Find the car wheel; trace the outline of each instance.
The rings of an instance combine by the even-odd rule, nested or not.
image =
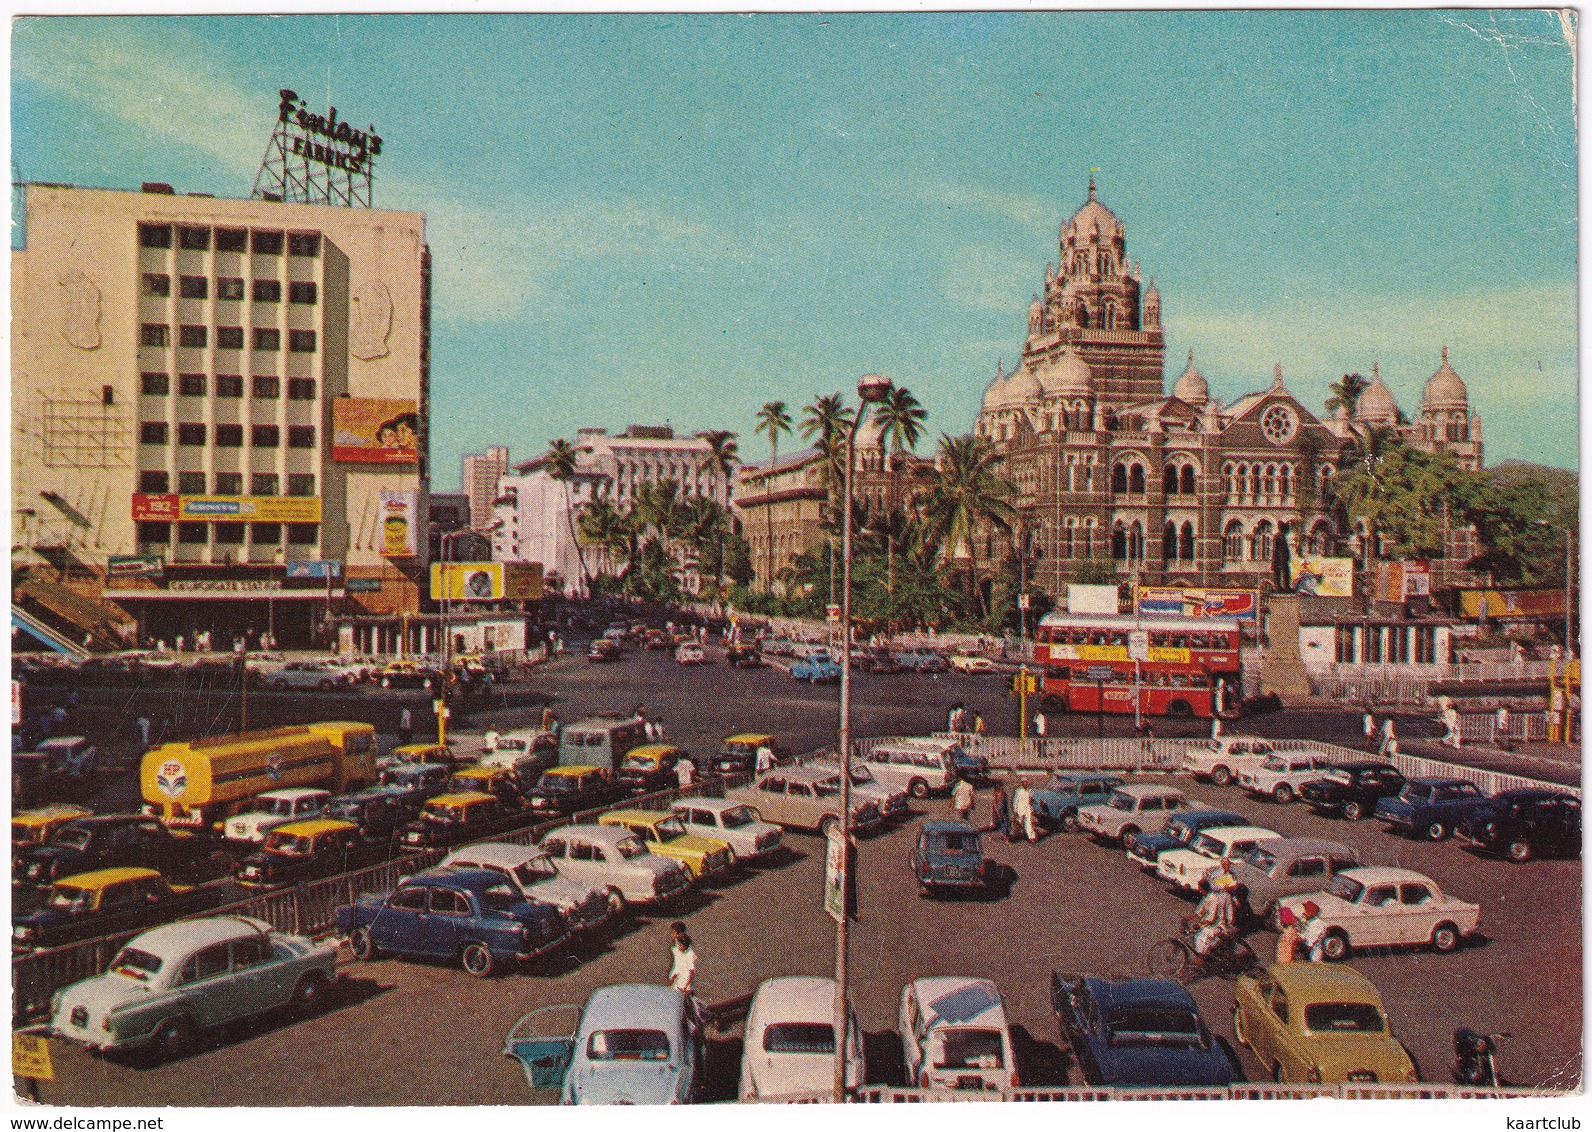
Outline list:
[[[194,1044],[195,1032],[192,1022],[184,1016],[163,1021],[157,1029],[152,1040],[152,1049],[161,1060],[172,1060],[182,1056],[191,1050]]]
[[[1233,780],[1233,775],[1231,769],[1225,766],[1216,766],[1211,773],[1211,778],[1214,784],[1224,787],[1230,785]]]
[[[624,913],[626,902],[623,895],[616,887],[607,889],[606,898],[610,915],[616,917]]]
[[[1068,832],[1075,832],[1080,828],[1076,809],[1069,809],[1061,815],[1058,823],[1061,830]]]
[[[368,928],[364,927],[358,927],[352,932],[349,939],[350,948],[351,952],[356,959],[362,961],[371,961],[379,958],[379,951]]]
[[[1272,791],[1272,797],[1276,803],[1285,805],[1291,803],[1294,798],[1294,792],[1291,786],[1286,783],[1281,783]]]
[[[1325,959],[1332,962],[1340,962],[1347,958],[1351,950],[1349,940],[1345,933],[1335,928],[1327,934],[1322,942],[1322,954]]]
[[[819,834],[827,839],[837,833],[840,827],[839,819],[834,816],[826,816],[820,823],[818,827]]]
[[[1429,824],[1425,832],[1427,839],[1434,842],[1439,842],[1445,840],[1449,834],[1449,829],[1443,822],[1434,822]]]
[[[464,947],[460,956],[461,964],[466,972],[475,978],[486,978],[495,971],[497,964],[489,949],[481,942],[471,942]]]
[[[318,971],[312,971],[304,975],[295,987],[291,1001],[291,1009],[302,1018],[312,1015],[318,1011],[327,995],[329,984],[325,975]]]
[[[1235,1040],[1241,1046],[1248,1046],[1246,1025],[1244,1021],[1243,1011],[1235,1004],[1232,1017]]]
[[[1179,699],[1168,704],[1167,715],[1172,718],[1180,720],[1187,720],[1193,717],[1194,713],[1192,708],[1186,701]]]
[[[1126,843],[1127,839],[1133,835],[1139,832],[1138,826],[1128,825],[1121,830],[1118,836],[1119,842]]]
[[[1527,862],[1533,857],[1533,850],[1529,841],[1522,839],[1518,839],[1509,843],[1506,850],[1508,858],[1515,862]]]
[[[1460,941],[1460,935],[1457,928],[1454,924],[1446,922],[1438,925],[1434,930],[1431,939],[1433,949],[1441,953],[1450,953],[1458,948]]]
[[[1348,801],[1343,808],[1343,816],[1345,820],[1353,822],[1361,820],[1364,815],[1364,809],[1361,803],[1354,801]]]
[[[919,799],[927,797],[929,793],[929,787],[925,780],[918,778],[914,778],[909,785],[909,791],[912,797]]]

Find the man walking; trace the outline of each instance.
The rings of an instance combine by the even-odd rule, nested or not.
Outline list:
[[[1008,797],[1004,781],[997,781],[994,787],[992,795],[992,823],[989,832],[996,833],[1009,834],[1010,826],[1010,809]]]
[[[398,730],[399,746],[411,744],[413,737],[413,722],[411,710],[407,706],[401,710]]]
[[[1043,710],[1036,712],[1033,718],[1034,732],[1036,737],[1042,739],[1046,737],[1047,720]]]
[[[1374,714],[1368,705],[1363,715],[1362,724],[1364,739],[1364,746],[1368,751],[1374,748],[1377,726]]]
[[[684,791],[693,786],[695,779],[695,768],[690,758],[682,756],[676,766],[676,773],[679,790]]]
[[[1395,743],[1396,739],[1394,718],[1390,715],[1384,722],[1381,731],[1381,740],[1378,753],[1384,756],[1389,756],[1389,746]]]
[[[671,925],[671,967],[669,975],[669,985],[687,996],[693,996],[697,963],[697,959],[692,940],[683,921],[674,921]]]
[[[1012,822],[1008,837],[1009,841],[1020,836],[1031,844],[1037,842],[1031,793],[1025,782],[1019,778],[1012,798]]]
[[[775,764],[773,752],[770,746],[766,742],[759,745],[756,751],[755,758],[756,773],[760,776],[773,768]]]
[[[964,822],[969,822],[974,806],[974,789],[972,783],[965,778],[959,778],[952,794],[952,803],[953,809],[958,819]]]

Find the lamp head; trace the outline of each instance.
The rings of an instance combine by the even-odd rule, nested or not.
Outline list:
[[[860,378],[858,384],[858,397],[864,404],[876,404],[884,401],[889,395],[894,387],[891,379],[883,375],[877,374],[868,374]]]

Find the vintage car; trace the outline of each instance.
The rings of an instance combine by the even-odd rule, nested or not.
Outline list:
[[[1178,789],[1156,784],[1129,784],[1114,789],[1105,803],[1083,807],[1078,812],[1078,826],[1096,839],[1121,841],[1142,831],[1159,832],[1174,816],[1199,805],[1186,798]]]
[[[295,788],[270,791],[259,795],[254,802],[254,808],[226,819],[224,826],[224,836],[227,841],[246,844],[261,844],[271,830],[281,825],[320,814],[333,795],[325,789]]]
[[[851,781],[853,798],[872,802],[879,810],[881,817],[889,822],[910,818],[914,813],[907,790],[882,781],[873,773],[873,765],[860,759],[853,759]],[[830,759],[808,761],[804,766],[829,772],[831,783],[838,792],[840,785],[840,768],[838,762]]]
[[[287,823],[272,830],[259,851],[237,861],[234,866],[234,876],[239,883],[250,886],[272,886],[352,870],[368,862],[373,855],[371,844],[353,822],[323,817]]]
[[[452,851],[442,864],[451,867],[485,869],[499,873],[524,898],[554,905],[564,914],[573,931],[594,932],[608,922],[612,914],[605,889],[564,876],[555,861],[539,847],[499,842],[483,842]]]
[[[1221,787],[1233,783],[1242,771],[1258,767],[1263,759],[1275,750],[1271,743],[1258,737],[1243,735],[1223,735],[1188,750],[1183,758],[1182,771],[1200,779],[1208,779]]]
[[[1416,1068],[1405,1048],[1392,1034],[1390,1023],[1374,984],[1352,968],[1314,963],[1293,963],[1268,967],[1257,973],[1238,977],[1233,1016],[1234,1035],[1240,1044],[1248,1047],[1279,1083],[1412,1083],[1419,1080]]]
[[[1407,783],[1404,774],[1384,762],[1358,761],[1339,764],[1317,779],[1306,782],[1298,789],[1299,797],[1316,812],[1328,816],[1336,814],[1349,821],[1357,821],[1373,812],[1381,799],[1397,795]]]
[[[311,689],[323,691],[331,691],[355,682],[347,673],[330,669],[320,662],[308,661],[289,662],[261,679],[260,683],[266,687],[280,690],[295,689]]]
[[[326,670],[342,677],[347,685],[360,684],[370,681],[382,665],[368,657],[350,656],[336,656],[320,662]]]
[[[358,960],[372,960],[384,953],[456,960],[472,976],[485,978],[513,962],[530,960],[564,946],[569,940],[570,928],[563,914],[551,904],[526,900],[501,874],[487,869],[435,868],[406,877],[392,893],[367,895],[336,909],[336,931],[347,938],[352,953]]]
[[[245,916],[219,916],[167,924],[135,936],[115,955],[104,973],[59,990],[52,1001],[52,1034],[102,1052],[152,1047],[163,1056],[174,1057],[189,1051],[200,1031],[249,1019],[286,1006],[304,1015],[317,1010],[336,979],[337,945],[273,930],[268,923]]]
[[[1542,855],[1579,856],[1581,851],[1581,801],[1570,794],[1537,788],[1502,791],[1462,822],[1457,832],[1461,839],[1485,852],[1502,854],[1512,861],[1523,862]]]
[[[754,806],[764,819],[785,827],[827,833],[840,827],[840,782],[832,771],[795,766],[778,768],[763,775],[747,786],[728,791],[726,797]],[[876,803],[870,800],[854,796],[852,800],[852,828],[858,832],[877,829],[884,821]]]
[[[677,816],[667,812],[622,809],[603,813],[598,820],[599,825],[627,829],[643,842],[651,853],[678,861],[698,880],[727,872],[735,861],[728,843],[715,839],[692,835]]]
[[[471,764],[475,761],[473,754],[467,751],[455,749],[451,746],[432,742],[417,742],[394,747],[384,758],[384,768],[404,764],[439,764],[455,768]]]
[[[398,687],[429,688],[439,679],[441,674],[433,668],[408,659],[398,659],[390,662],[381,668],[372,678],[384,689]]]
[[[475,792],[490,794],[498,799],[506,810],[519,810],[525,807],[525,794],[531,784],[524,781],[511,766],[475,764],[455,771],[448,785],[448,793]]]
[[[1290,804],[1305,783],[1321,777],[1322,773],[1333,768],[1335,764],[1325,756],[1304,752],[1277,752],[1264,757],[1259,766],[1242,770],[1238,777],[1239,784],[1245,791],[1257,797],[1268,798],[1279,804]]]
[[[790,672],[793,679],[813,684],[838,682],[842,674],[842,666],[832,659],[825,650],[811,654],[793,664]]]
[[[403,804],[412,807],[416,813],[426,800],[445,792],[453,770],[447,762],[422,762],[395,764],[380,771],[377,789],[383,790]]]
[[[555,767],[544,773],[533,788],[526,793],[527,809],[537,817],[563,816],[602,806],[624,795],[606,769],[597,766],[569,765]]]
[[[854,765],[865,765],[872,777],[893,790],[904,791],[915,798],[924,798],[932,794],[950,793],[959,776],[955,755],[962,746],[953,739],[891,740],[873,744],[852,761]]]
[[[951,656],[949,663],[951,671],[963,674],[977,674],[992,673],[998,671],[1000,666],[996,661],[988,657],[980,655],[958,653]]]
[[[1250,913],[1260,918],[1271,919],[1279,900],[1320,890],[1334,874],[1361,864],[1353,848],[1338,842],[1313,838],[1283,838],[1260,841],[1239,861],[1233,862],[1232,875],[1245,892]]]
[[[389,844],[398,828],[416,816],[422,803],[422,799],[405,797],[387,788],[378,786],[351,794],[332,797],[323,808],[320,817],[351,822],[359,828],[362,837],[373,843]]]
[[[418,818],[404,825],[395,835],[396,844],[405,851],[417,851],[454,845],[484,837],[503,828],[512,821],[499,800],[492,795],[476,792],[441,794],[425,803]]]
[[[1045,829],[1072,831],[1078,828],[1077,814],[1082,808],[1105,803],[1115,789],[1123,785],[1124,780],[1120,775],[1064,771],[1055,773],[1047,784],[1031,791],[1035,820]]]
[[[1122,1087],[1149,1086],[1220,1086],[1243,1080],[1226,1051],[1213,1039],[1189,991],[1174,981],[1153,979],[1109,979],[1051,974],[1051,997],[1063,1048],[1070,1048],[1086,1084]]]
[[[58,827],[48,842],[13,852],[13,886],[25,889],[47,888],[60,878],[113,866],[140,866],[169,873],[177,871],[185,856],[177,840],[156,818],[137,814],[83,816]]]
[[[694,797],[680,799],[673,803],[671,811],[691,834],[724,842],[730,847],[736,863],[763,860],[778,852],[782,846],[783,831],[779,826],[763,821],[753,807],[728,799]]]
[[[13,815],[11,824],[13,854],[25,848],[47,843],[60,828],[77,819],[90,816],[92,812],[78,805],[56,803]]]
[[[917,978],[902,990],[897,1030],[902,1040],[906,1081],[924,1089],[995,1090],[1019,1086],[1018,1072],[1003,998],[989,979],[952,976]]]
[[[927,820],[921,826],[917,840],[909,856],[909,864],[923,894],[932,894],[943,890],[986,891],[992,880],[992,863],[983,854],[979,832],[965,821]]]
[[[667,650],[673,647],[671,635],[656,627],[644,630],[641,640],[643,648],[649,651],[658,651]]]
[[[698,666],[710,663],[705,651],[700,644],[688,642],[680,645],[675,649],[674,658],[677,664],[683,666]]]
[[[633,748],[623,756],[615,776],[621,788],[632,794],[643,794],[675,787],[679,782],[676,768],[681,760],[688,757],[678,746],[663,744],[648,744]]]
[[[1171,884],[1175,890],[1197,894],[1205,889],[1210,875],[1224,859],[1231,862],[1243,857],[1260,841],[1281,838],[1281,834],[1267,828],[1242,825],[1229,827],[1211,827],[1197,833],[1186,848],[1173,849],[1160,854],[1157,864],[1157,875]]]
[[[868,671],[875,674],[884,675],[894,675],[906,671],[906,667],[899,662],[893,652],[887,648],[877,647],[871,647],[865,650],[868,660]]]
[[[1187,810],[1174,817],[1161,832],[1138,832],[1122,840],[1128,858],[1148,871],[1154,871],[1163,852],[1187,847],[1199,832],[1209,828],[1245,825],[1247,820],[1236,812],[1220,810]]]
[[[561,874],[577,882],[602,888],[607,894],[612,913],[619,914],[627,904],[648,905],[665,903],[689,889],[693,883],[691,871],[677,861],[651,853],[641,839],[627,829],[600,825],[571,825],[554,830],[542,839],[540,847],[555,863]]]
[[[790,760],[790,750],[772,735],[764,733],[740,733],[725,738],[717,754],[699,763],[699,769],[707,773],[724,774],[748,773],[754,770],[756,765],[756,752],[766,746],[779,764]]]
[[[826,977],[785,976],[764,980],[753,994],[745,1025],[739,1096],[740,1101],[767,1100],[824,1093],[833,1087],[835,1070],[835,980]],[[848,1035],[846,1051],[846,1088],[860,1087],[864,1079],[864,1054],[862,1033],[854,1010],[848,1010]]]
[[[726,662],[731,668],[753,668],[762,667],[764,663],[759,649],[754,645],[732,645],[727,649]]]
[[[1308,900],[1320,908],[1319,918],[1307,925],[1302,940],[1312,948],[1319,943],[1322,957],[1334,962],[1347,958],[1353,948],[1394,945],[1429,945],[1438,952],[1453,952],[1479,925],[1480,906],[1445,895],[1434,881],[1422,874],[1406,869],[1374,866],[1349,868],[1333,876],[1322,890],[1281,900],[1278,908],[1287,908],[1303,921],[1303,906]]]
[[[191,913],[213,903],[219,894],[211,890],[169,884],[159,872],[149,868],[113,867],[68,876],[54,882],[39,909],[13,917],[13,950],[43,949],[87,938],[134,930]]]
[[[574,1038],[570,1062],[563,1082],[562,1103],[572,1105],[622,1104],[651,1105],[692,1103],[700,1087],[705,1056],[705,1039],[698,1016],[688,997],[671,987],[629,984],[599,988],[588,999]]]
[[[620,660],[623,655],[623,651],[618,641],[607,638],[600,638],[592,642],[587,653],[587,659],[589,663],[608,663]]]
[[[1376,803],[1374,818],[1386,824],[1390,832],[1421,836],[1432,841],[1443,841],[1472,815],[1486,806],[1489,799],[1474,782],[1455,778],[1420,778],[1408,780],[1397,796],[1382,798]]]
[[[908,671],[929,674],[946,672],[949,667],[945,657],[936,652],[928,650],[906,650],[894,652],[894,659]]]

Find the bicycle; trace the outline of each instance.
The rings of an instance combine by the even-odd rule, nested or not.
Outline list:
[[[1185,920],[1179,934],[1159,941],[1150,948],[1147,957],[1147,970],[1152,977],[1170,979],[1184,985],[1201,977],[1236,977],[1260,966],[1260,960],[1248,943],[1239,936],[1221,941],[1209,954],[1202,957],[1194,951],[1193,940],[1196,930],[1191,921]]]

